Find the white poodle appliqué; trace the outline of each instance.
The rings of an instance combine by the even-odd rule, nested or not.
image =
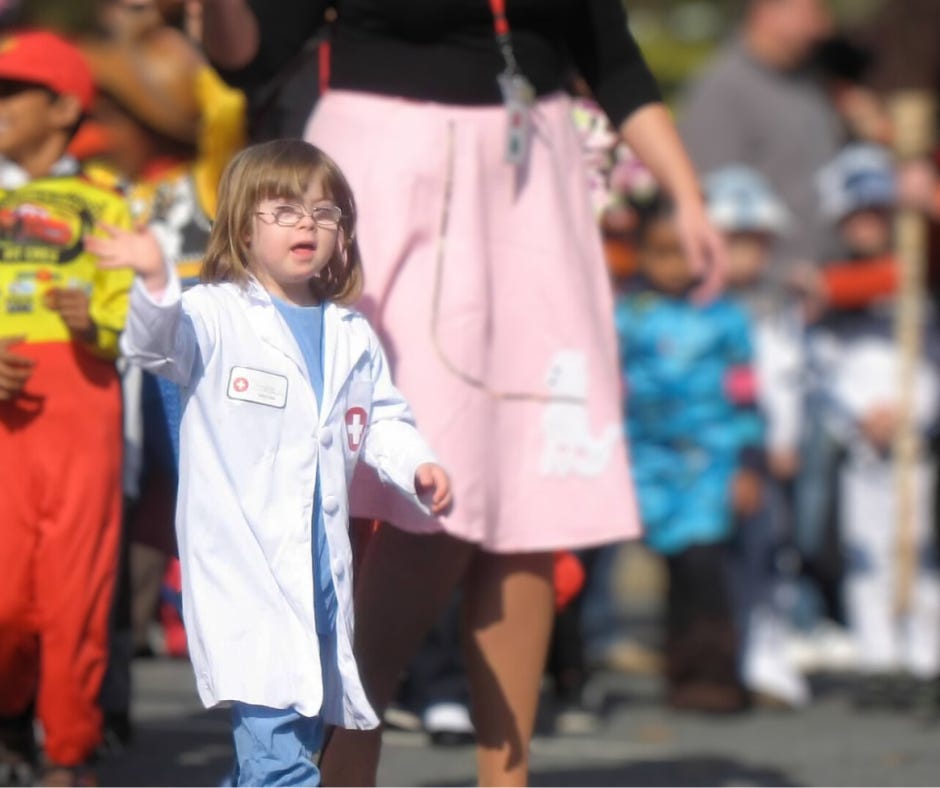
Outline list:
[[[614,424],[607,426],[597,438],[591,434],[587,404],[588,383],[587,358],[583,351],[563,350],[556,353],[550,363],[546,379],[551,396],[558,398],[546,406],[542,418],[544,444],[540,462],[540,470],[543,475],[566,475],[595,476],[600,474],[607,465],[620,433],[620,425]]]

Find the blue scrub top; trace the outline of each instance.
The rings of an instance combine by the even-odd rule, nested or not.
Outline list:
[[[290,329],[301,351],[307,370],[307,375],[315,394],[318,406],[322,404],[323,386],[323,350],[322,343],[323,311],[322,306],[296,306],[273,296],[273,302]],[[315,490],[312,527],[314,536],[312,541],[315,591],[314,597],[317,631],[320,635],[335,632],[337,601],[331,575],[329,547],[326,538],[322,514],[319,477],[318,473]]]

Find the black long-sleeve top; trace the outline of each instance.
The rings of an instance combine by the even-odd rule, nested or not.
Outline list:
[[[261,46],[255,60],[242,75],[263,79],[275,74],[322,24],[326,8],[335,6],[339,15],[332,32],[330,87],[451,104],[474,105],[498,104],[502,101],[496,77],[504,65],[494,35],[492,14],[488,0],[248,0],[261,26]],[[572,69],[586,79],[599,103],[617,126],[636,108],[660,99],[659,91],[630,32],[620,0],[506,0],[507,15],[511,28],[513,50],[521,70],[541,95],[562,89]]]

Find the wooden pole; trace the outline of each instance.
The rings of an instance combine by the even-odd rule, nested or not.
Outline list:
[[[925,217],[915,209],[901,209],[896,221],[896,245],[900,284],[895,329],[900,358],[898,385],[899,393],[899,418],[894,446],[896,473],[897,526],[894,558],[896,573],[894,604],[898,615],[909,612],[917,566],[917,466],[923,451],[915,417],[915,393],[918,364],[921,355],[926,273],[927,229]],[[895,131],[895,151],[900,162],[929,155],[934,141],[936,107],[932,93],[920,90],[902,90],[889,95],[889,107]]]

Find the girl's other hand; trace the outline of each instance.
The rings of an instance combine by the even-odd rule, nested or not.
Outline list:
[[[149,292],[158,293],[165,289],[168,279],[162,251],[155,235],[147,227],[139,227],[133,230],[126,230],[110,225],[102,223],[97,226],[103,233],[105,237],[93,236],[86,238],[85,243],[87,250],[98,257],[98,267],[105,269],[131,268],[138,275]]]
[[[419,498],[428,503],[433,514],[437,515],[446,513],[450,508],[453,502],[450,479],[442,467],[432,463],[426,463],[419,466],[415,475],[415,487]]]

